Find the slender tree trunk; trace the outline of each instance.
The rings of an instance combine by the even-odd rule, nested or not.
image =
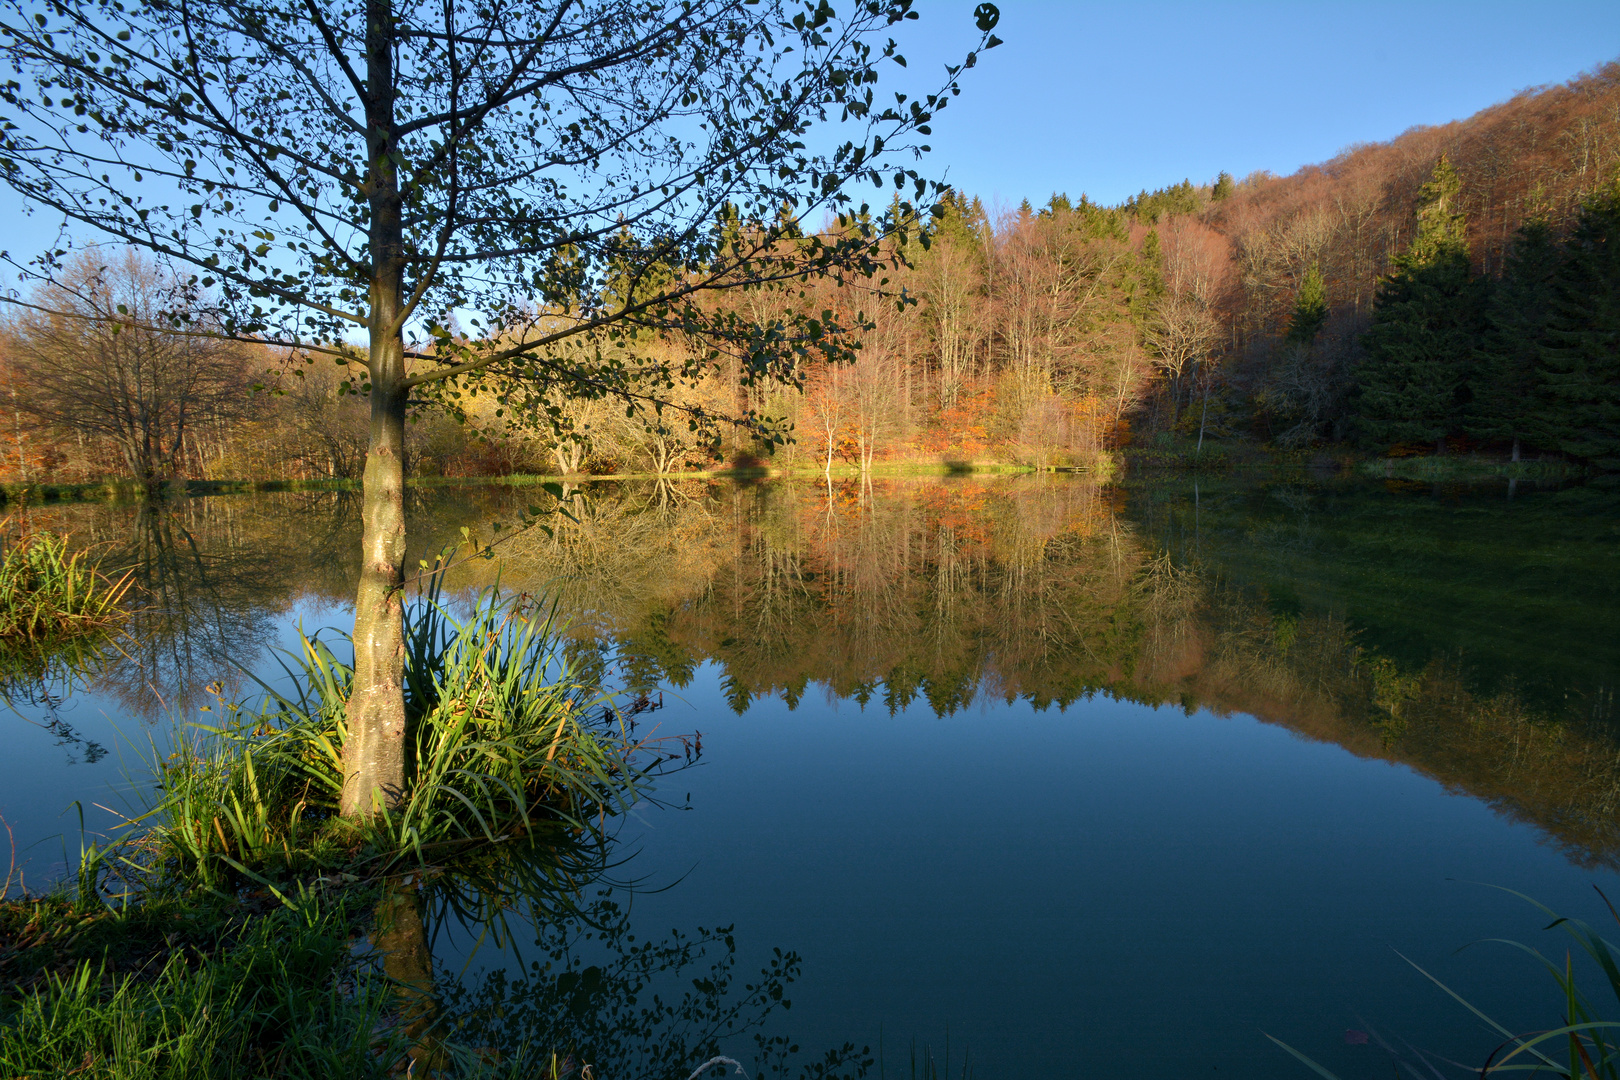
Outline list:
[[[1521,460],[1521,441],[1519,436],[1515,435],[1512,445],[1512,452],[1511,459],[1515,464]]]
[[[19,468],[22,481],[26,484],[30,480],[26,456],[25,440],[19,412],[15,404],[16,397],[15,390],[12,390],[13,408]]]
[[[1203,393],[1198,442],[1196,453],[1200,456],[1206,427],[1207,419],[1208,387],[1206,383]]]
[[[347,738],[343,750],[345,775],[340,810],[346,816],[366,816],[398,800],[404,788],[405,715],[403,685],[404,648],[402,610],[405,545],[404,496],[405,413],[407,396],[400,315],[403,299],[401,200],[392,156],[395,137],[392,66],[394,29],[391,0],[367,0],[369,194],[371,203],[371,249],[374,263],[370,295],[371,424],[363,484],[363,539],[354,628],[354,681],[347,712]]]

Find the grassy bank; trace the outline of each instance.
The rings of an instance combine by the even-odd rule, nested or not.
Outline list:
[[[1283,450],[1249,439],[1206,440],[1200,449],[1195,439],[1160,433],[1120,452],[1127,469],[1132,472],[1218,472],[1249,469],[1306,470],[1316,473],[1356,474],[1375,479],[1398,479],[1422,482],[1464,482],[1506,479],[1549,481],[1571,480],[1586,475],[1588,470],[1578,464],[1560,460],[1513,461],[1485,455],[1465,454],[1368,458],[1347,444],[1329,444],[1307,449]]]
[[[1559,460],[1517,461],[1473,455],[1430,456],[1379,458],[1361,462],[1357,471],[1366,476],[1382,479],[1398,479],[1422,482],[1461,482],[1499,479],[1514,480],[1557,481],[1575,479],[1585,474],[1586,470],[1577,464]]]
[[[365,908],[342,898],[310,899],[295,908],[208,896],[111,908],[99,903],[85,905],[60,896],[0,903],[0,1075],[15,1077],[194,1078],[265,1076],[382,1077],[403,1061],[409,1045],[395,1018],[386,977],[356,959],[350,947]]]
[[[101,482],[76,484],[54,483],[0,483],[0,504],[14,507],[91,502],[135,502],[145,499],[148,493],[141,485],[131,481],[111,480]],[[183,480],[164,485],[159,494],[211,495],[262,492],[355,490],[361,486],[358,480]]]
[[[774,478],[821,478],[826,471],[816,466],[782,467],[763,464],[663,473],[627,472],[565,476],[554,474],[514,474],[465,477],[411,477],[406,482],[411,487],[448,487],[496,484],[519,486],[538,485],[560,481],[739,480]],[[77,484],[37,483],[0,483],[0,505],[16,507],[94,502],[137,502],[148,496],[142,486],[125,480]],[[359,479],[332,479],[324,480],[184,480],[165,485],[159,493],[164,496],[200,496],[284,492],[357,491],[362,487]],[[878,477],[931,477],[976,474],[1010,474],[1050,471],[1013,463],[950,460],[929,462],[895,462],[875,465],[867,475]],[[1112,474],[1114,461],[1106,457],[1092,467],[1055,470]],[[859,478],[862,470],[842,464],[830,470],[835,479]]]
[[[1308,470],[1314,473],[1345,473],[1355,468],[1359,456],[1350,447],[1335,444],[1299,449],[1283,449],[1249,438],[1205,439],[1201,447],[1195,437],[1160,433],[1125,449],[1122,453],[1127,468],[1133,472],[1220,472],[1244,470]]]

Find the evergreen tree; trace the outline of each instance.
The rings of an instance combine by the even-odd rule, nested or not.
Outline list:
[[[1308,345],[1313,341],[1325,323],[1328,315],[1328,305],[1324,280],[1317,265],[1312,265],[1302,281],[1296,297],[1295,309],[1285,339],[1288,344]]]
[[[1185,178],[1181,183],[1149,193],[1144,191],[1126,201],[1123,208],[1136,215],[1147,225],[1156,225],[1163,219],[1174,215],[1196,213],[1202,206],[1197,189]]]
[[[940,200],[935,209],[935,220],[929,231],[932,238],[938,238],[957,244],[965,251],[981,248],[990,228],[987,214],[979,197],[969,198],[959,190],[953,188]]]
[[[1149,229],[1143,240],[1142,247],[1136,262],[1136,279],[1129,288],[1130,296],[1128,308],[1132,319],[1140,329],[1145,327],[1154,305],[1165,293],[1164,260],[1161,240],[1156,229]]]
[[[1469,435],[1486,442],[1512,442],[1514,460],[1519,460],[1521,443],[1527,441],[1541,445],[1553,445],[1545,419],[1545,405],[1539,372],[1560,252],[1546,220],[1537,218],[1522,225],[1507,256],[1502,279],[1493,288],[1485,310],[1486,329],[1471,382],[1472,397],[1466,422]]]
[[[1427,265],[1448,253],[1467,250],[1466,217],[1457,207],[1460,202],[1461,179],[1446,155],[1441,155],[1428,181],[1419,188],[1416,211],[1417,233],[1407,251],[1394,260],[1397,270]]]
[[[1447,435],[1461,428],[1467,397],[1467,377],[1482,328],[1483,289],[1470,270],[1465,217],[1456,208],[1462,184],[1453,166],[1442,156],[1428,182],[1420,188],[1416,210],[1417,233],[1408,248],[1394,260],[1393,272],[1383,281],[1375,302],[1374,321],[1362,340],[1367,355],[1357,371],[1356,425],[1364,441],[1383,446],[1404,442],[1433,442],[1442,453]]]
[[[1235,183],[1231,174],[1223,170],[1218,175],[1212,187],[1211,194],[1211,201],[1221,201],[1232,195],[1235,190]]]
[[[1607,470],[1620,469],[1620,185],[1612,185],[1586,203],[1553,280],[1547,343],[1542,350],[1542,377],[1546,401],[1545,418],[1555,447]]]

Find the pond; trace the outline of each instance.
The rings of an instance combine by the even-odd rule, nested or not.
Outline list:
[[[848,1043],[882,1057],[882,1075],[916,1075],[927,1056],[950,1075],[1310,1075],[1262,1034],[1282,1038],[1346,1077],[1390,1074],[1385,1041],[1409,1061],[1481,1063],[1501,1039],[1414,967],[1419,966],[1515,1031],[1554,1027],[1561,1012],[1555,984],[1527,955],[1478,940],[1503,936],[1561,951],[1544,915],[1506,888],[1595,923],[1606,913],[1594,885],[1620,900],[1620,632],[1620,496],[1598,486],[1437,488],[1343,480],[1175,479],[1100,486],[1080,476],[969,476],[940,480],[602,485],[580,494],[573,520],[514,534],[534,489],[496,485],[412,489],[410,566],[468,532],[494,548],[453,568],[446,587],[467,598],[489,584],[551,596],[568,622],[569,650],[615,685],[651,689],[643,727],[694,752],[618,830],[619,864],[586,891],[617,912],[586,948],[598,978],[652,962],[634,949],[682,933],[735,960],[735,994],[782,951],[795,978],[762,1031],[791,1038],[807,1061]],[[0,770],[0,808],[32,886],[61,877],[89,835],[131,812],[172,729],[281,678],[277,655],[303,629],[344,625],[358,556],[358,504],[350,493],[201,497],[153,507],[94,505],[32,510],[34,522],[106,547],[111,564],[132,566],[142,607],[131,638],[86,671],[37,683],[14,678]],[[474,949],[480,928],[430,919],[437,986],[522,969],[568,920],[513,915],[518,932]],[[691,1065],[650,1056],[634,1075],[685,1076]],[[660,960],[678,996],[706,978]],[[723,1045],[749,1064],[755,1042],[741,1034]],[[664,1047],[679,1041],[650,1022],[638,1037]]]

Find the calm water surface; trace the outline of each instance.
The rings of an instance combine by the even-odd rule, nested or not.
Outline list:
[[[701,735],[702,754],[625,823],[613,897],[643,941],[730,924],[740,984],[782,948],[803,958],[790,1009],[765,1021],[812,1054],[850,1042],[882,1053],[885,1074],[909,1075],[913,1044],[980,1076],[1309,1075],[1261,1035],[1276,1034],[1348,1077],[1390,1075],[1376,1036],[1476,1067],[1499,1040],[1402,959],[1403,954],[1516,1030],[1553,1027],[1560,1012],[1551,982],[1526,957],[1475,940],[1506,935],[1561,950],[1539,913],[1498,885],[1595,921],[1602,909],[1594,884],[1619,898],[1620,499],[1598,488],[1437,490],[1346,482],[1171,481],[1099,488],[1079,478],[965,478],[948,481],[601,488],[580,504],[580,524],[518,536],[458,570],[449,585],[469,597],[488,583],[553,594],[571,621],[571,651],[616,684],[659,687],[664,705],[643,720],[660,735]],[[59,877],[79,849],[79,811],[94,834],[140,803],[147,755],[181,719],[254,689],[237,662],[272,684],[297,629],[344,623],[357,554],[358,508],[351,495],[194,498],[155,510],[94,505],[35,512],[134,567],[144,606],[136,641],[83,677],[13,688],[0,758],[0,807],[33,884]],[[415,491],[411,563],[468,529],[488,540],[533,500],[531,491],[495,487]],[[443,926],[434,954],[446,984],[464,969],[474,929]],[[484,947],[466,970],[522,966]]]

